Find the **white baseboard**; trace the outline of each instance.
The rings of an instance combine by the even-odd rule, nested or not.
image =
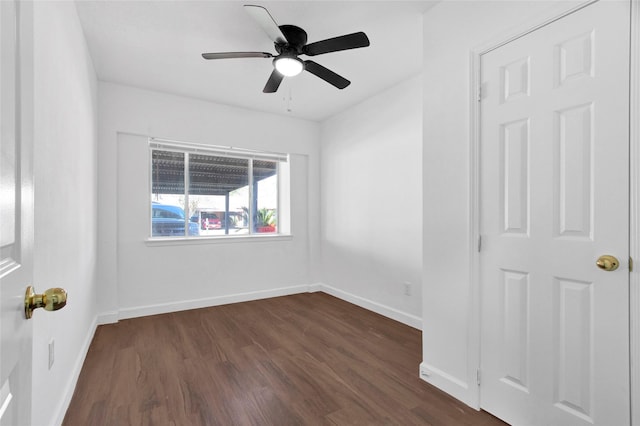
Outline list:
[[[118,319],[126,319],[180,311],[194,309],[209,307],[233,303],[243,302],[289,295],[309,292],[310,285],[299,285],[274,289],[221,296],[197,299],[143,306],[121,309],[118,314]]]
[[[381,315],[391,319],[395,320],[419,330],[422,329],[422,318],[398,310],[371,300],[355,295],[325,284],[320,283],[315,285],[319,287],[317,291],[321,291]]]
[[[472,399],[472,391],[470,388],[469,384],[455,377],[424,362],[423,361],[420,365],[419,377],[423,380],[470,406],[476,409],[480,408],[476,401]],[[475,387],[475,382],[472,386]]]
[[[308,292],[312,293],[314,292],[318,292],[322,291],[323,285],[322,283],[313,283],[315,284],[310,284],[308,287]]]
[[[97,320],[97,324],[100,325],[108,324],[117,323],[119,318],[118,319],[119,315],[117,311],[109,311],[98,315]]]
[[[62,391],[62,397],[56,410],[51,417],[53,420],[53,424],[58,426],[62,424],[73,395],[83,366],[90,346],[96,331],[98,324],[98,317],[96,316],[93,321],[86,336],[75,362],[67,383]]]
[[[180,311],[262,299],[311,292],[323,292],[366,309],[420,330],[422,329],[422,319],[418,317],[370,300],[322,283],[314,283],[253,292],[241,293],[229,295],[198,299],[134,307],[124,308],[117,312],[113,311],[103,313],[98,316],[98,324],[105,324],[114,323],[121,319],[133,318]]]

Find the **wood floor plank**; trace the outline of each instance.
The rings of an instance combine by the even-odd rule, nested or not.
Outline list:
[[[421,355],[421,332],[323,293],[310,293],[127,320],[99,327],[94,337],[63,424],[67,426],[104,425],[386,425],[471,425],[496,426],[505,424],[490,415],[470,408],[419,379],[418,372]]]

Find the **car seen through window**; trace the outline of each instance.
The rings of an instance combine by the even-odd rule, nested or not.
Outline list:
[[[177,206],[152,202],[152,237],[175,236],[185,236],[185,215],[184,211],[181,207]],[[189,227],[189,236],[195,236],[199,235],[198,224],[190,221],[188,225]]]

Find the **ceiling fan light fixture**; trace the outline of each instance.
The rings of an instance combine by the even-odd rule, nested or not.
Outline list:
[[[280,56],[274,59],[274,65],[277,71],[286,77],[290,77],[295,76],[301,73],[304,69],[304,64],[301,60],[296,57],[286,56]]]

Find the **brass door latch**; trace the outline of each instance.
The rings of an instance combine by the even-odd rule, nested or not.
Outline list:
[[[28,286],[25,295],[25,315],[27,319],[30,319],[34,310],[38,308],[43,308],[48,311],[55,311],[65,307],[67,300],[67,292],[61,288],[51,288],[47,290],[42,294],[36,294],[32,286]]]
[[[620,263],[616,257],[609,255],[601,255],[596,262],[596,265],[601,269],[608,271],[613,271],[618,268]]]

